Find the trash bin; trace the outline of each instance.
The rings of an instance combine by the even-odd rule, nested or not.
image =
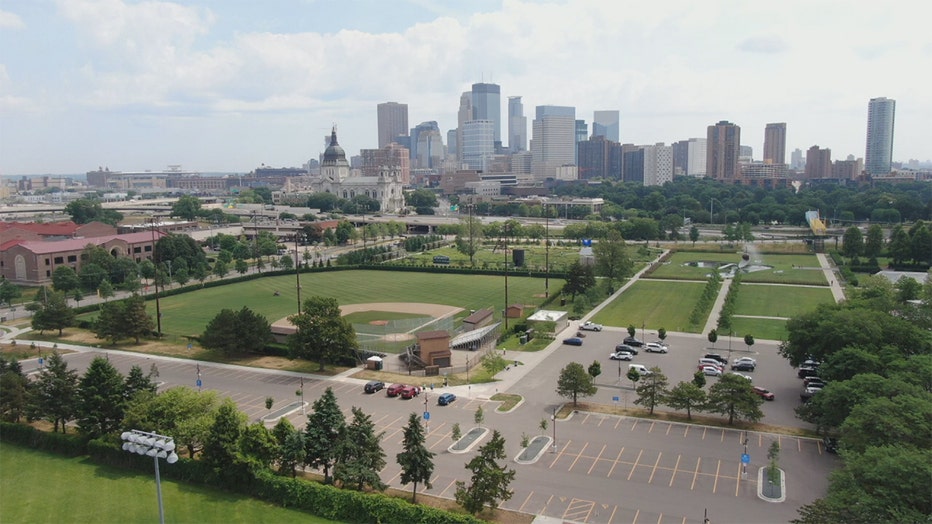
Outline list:
[[[523,335],[519,338],[520,344],[522,344],[522,345],[527,343],[528,339],[527,335]]]
[[[561,298],[560,300],[560,304],[561,306],[565,306],[566,304],[566,300],[565,298]]]

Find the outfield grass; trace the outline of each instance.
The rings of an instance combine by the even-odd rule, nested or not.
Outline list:
[[[768,340],[785,340],[787,336],[786,324],[786,320],[778,320],[732,317],[732,331],[736,337],[742,338],[747,334],[751,334],[755,339]]]
[[[611,303],[594,316],[593,321],[612,326],[625,327],[633,325],[639,328],[644,325],[654,330],[664,328],[669,331],[690,332],[697,332],[696,328],[689,326],[689,317],[706,283],[688,282],[674,282],[639,280]]]
[[[154,474],[145,474],[95,464],[85,457],[65,458],[4,443],[0,447],[0,501],[0,521],[14,523],[111,523],[158,522],[158,510]],[[217,523],[293,522],[326,523],[333,522],[302,511],[286,509],[257,500],[196,485],[180,483],[163,479],[161,483],[166,522]],[[172,467],[162,462],[164,468]]]
[[[564,271],[574,262],[579,260],[580,246],[571,241],[565,241],[565,245],[550,245],[549,254],[542,240],[540,244],[524,245],[509,245],[508,262],[512,264],[512,249],[523,249],[525,253],[525,269],[544,270],[549,259],[550,271]],[[438,255],[444,255],[450,257],[450,266],[457,267],[470,267],[469,257],[457,251],[455,247],[450,246],[420,253],[411,254],[404,258],[406,262],[417,264],[433,264],[433,256]],[[505,261],[505,254],[499,249],[494,249],[490,246],[483,246],[475,255],[475,263],[477,268],[501,268]],[[626,250],[628,255],[638,268],[642,267],[645,263],[657,256],[659,250],[642,251],[641,247],[629,243]]]
[[[821,303],[834,303],[834,298],[829,288],[790,286],[754,285],[742,280],[742,284],[737,295],[735,310],[738,314],[747,315],[783,317],[791,318],[812,311]]]

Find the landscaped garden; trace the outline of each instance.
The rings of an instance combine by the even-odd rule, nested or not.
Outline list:
[[[699,332],[703,326],[696,328],[690,326],[689,317],[705,286],[705,282],[671,282],[644,280],[639,280],[593,317],[593,322],[614,326],[625,327],[633,325],[640,329],[643,324],[652,329],[664,328],[669,331]]]

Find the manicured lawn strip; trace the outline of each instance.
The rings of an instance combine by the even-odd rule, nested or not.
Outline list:
[[[85,457],[66,458],[5,443],[0,446],[0,499],[0,521],[22,523],[66,522],[71,523],[133,522],[158,522],[158,510],[154,473],[148,475],[95,464]],[[162,478],[161,484],[166,522],[230,523],[289,522],[327,523],[332,522],[304,512],[286,509],[256,500],[196,485],[180,483]],[[161,467],[168,468],[172,466],[163,462]]]
[[[742,339],[747,334],[751,334],[755,339],[768,340],[776,340],[780,341],[785,340],[787,333],[785,325],[787,321],[779,320],[749,318],[736,317],[732,317],[732,331],[735,337]]]
[[[773,285],[756,285],[743,281],[738,293],[735,310],[736,314],[747,315],[784,317],[791,318],[812,311],[821,303],[834,303],[833,295],[828,287],[781,286]]]
[[[549,259],[551,271],[563,271],[573,262],[578,260],[580,247],[576,246],[551,246],[548,255],[542,239],[539,245],[509,245],[509,251],[507,257],[509,267],[513,267],[513,249],[523,249],[525,253],[524,268],[543,269],[546,265],[545,260]],[[404,263],[422,264],[433,265],[433,256],[438,255],[444,255],[450,257],[450,267],[470,267],[469,257],[457,251],[455,247],[450,246],[410,255],[404,259]],[[474,256],[476,268],[500,268],[505,264],[506,256],[501,249],[493,250],[491,246],[483,246]]]
[[[697,282],[672,282],[639,280],[594,317],[594,322],[611,326],[626,327],[632,324],[639,328],[643,325],[654,330],[662,327],[669,331],[690,332],[697,332],[698,329],[689,327],[689,317],[706,284]]]
[[[364,324],[376,321],[386,321],[416,318],[424,318],[424,315],[411,313],[384,311],[362,311],[343,316],[350,324]]]
[[[763,264],[773,266],[774,269],[750,273],[743,275],[742,279],[747,282],[795,283],[800,284],[828,285],[815,255],[751,254],[751,264]]]
[[[700,267],[684,265],[691,262],[705,261],[723,263],[737,263],[741,261],[741,254],[732,250],[728,252],[717,253],[713,252],[685,252],[679,251],[670,256],[667,262],[653,272],[648,278],[674,278],[679,279],[706,280],[708,274],[713,271],[713,267]]]

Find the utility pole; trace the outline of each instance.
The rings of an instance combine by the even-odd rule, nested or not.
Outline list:
[[[154,283],[155,291],[156,314],[157,320],[157,331],[159,338],[162,335],[160,307],[158,285],[158,267],[156,266],[156,271]],[[155,257],[156,252],[155,249],[156,245],[155,234],[155,218],[150,218],[152,242],[152,260],[154,264],[156,260]]]
[[[545,298],[549,298],[549,210],[545,202],[543,206],[545,217],[545,288]]]

